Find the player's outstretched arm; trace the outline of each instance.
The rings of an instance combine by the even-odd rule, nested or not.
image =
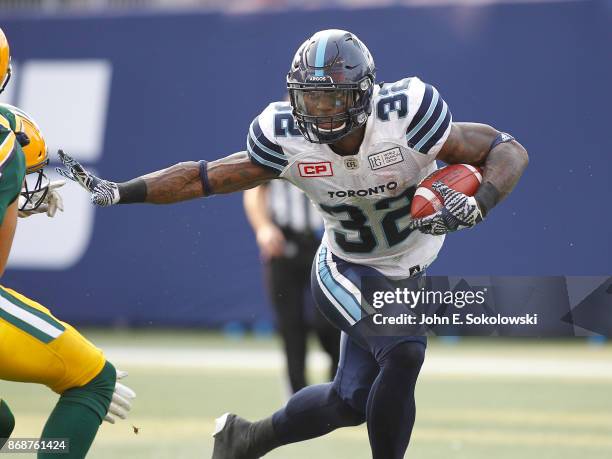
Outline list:
[[[450,164],[464,163],[484,167],[482,183],[474,197],[456,191],[439,182],[434,183],[433,187],[444,199],[444,207],[432,215],[411,221],[411,227],[429,234],[440,235],[460,229],[471,227],[483,220],[489,211],[509,194],[515,186],[528,164],[528,156],[526,150],[509,134],[501,133],[487,125],[475,123],[452,123],[450,134],[436,158]]]
[[[143,202],[157,204],[169,204],[215,194],[224,194],[251,188],[276,177],[274,173],[252,163],[244,151],[210,162],[202,161],[198,162],[192,161],[179,163],[167,168],[121,183],[117,183],[98,178],[86,170],[82,165],[60,150],[58,154],[65,167],[56,169],[61,175],[78,183],[91,193],[92,203],[102,206]]]

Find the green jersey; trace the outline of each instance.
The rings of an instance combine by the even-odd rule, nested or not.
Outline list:
[[[8,124],[8,127],[3,120],[0,120],[0,126],[3,125],[8,128],[14,132],[16,132],[17,126],[17,120],[13,112],[6,107],[2,104],[0,104],[0,117],[3,117]]]
[[[4,109],[0,114],[0,225],[4,221],[4,217],[7,209],[18,197],[22,188],[26,170],[25,157],[21,148],[13,132],[15,125],[15,120],[13,116],[5,116]]]

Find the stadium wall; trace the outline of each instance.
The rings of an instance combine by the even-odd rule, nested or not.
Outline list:
[[[315,30],[332,27],[353,30],[367,43],[377,62],[379,80],[391,81],[415,74],[439,88],[457,120],[482,121],[513,134],[530,151],[531,165],[513,195],[476,229],[451,235],[429,273],[460,275],[610,275],[610,211],[602,202],[612,194],[609,142],[605,140],[609,130],[612,70],[608,44],[612,37],[612,11],[605,2],[564,2],[473,7],[391,8],[352,11],[292,12],[234,16],[202,13],[50,17],[46,16],[5,16],[0,23],[10,39],[16,74],[5,99],[31,112],[47,134],[51,148],[63,147],[105,178],[119,181],[185,160],[212,159],[244,149],[249,124],[268,102],[284,97],[284,77],[296,47]],[[21,222],[10,270],[1,281],[41,301],[67,322],[97,324],[218,326],[232,320],[247,322],[270,319],[256,246],[242,210],[240,195],[223,196],[170,206],[125,206],[95,210],[79,190],[66,186],[66,212],[53,222],[34,217]]]

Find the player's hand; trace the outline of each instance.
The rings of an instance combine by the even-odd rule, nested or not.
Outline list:
[[[105,207],[113,205],[118,203],[120,198],[118,187],[116,183],[101,179],[88,172],[81,164],[59,149],[58,155],[65,168],[56,168],[57,172],[64,177],[77,183],[91,193],[90,199],[94,204]]]
[[[57,189],[63,186],[66,182],[63,180],[51,181],[48,187],[46,196],[40,206],[33,210],[19,210],[17,215],[21,218],[25,218],[35,214],[46,213],[49,218],[53,218],[58,210],[64,212],[63,200],[59,192]],[[32,201],[36,202],[39,198],[39,193],[37,193],[32,197]],[[24,199],[21,195],[19,207],[22,208],[21,200]],[[44,191],[39,192],[43,193]]]
[[[286,241],[282,232],[275,224],[269,224],[259,228],[256,234],[256,238],[262,257],[266,260],[275,257],[279,257],[284,254]]]
[[[114,424],[115,422],[115,418],[126,419],[131,408],[131,402],[136,396],[135,391],[117,381],[126,377],[129,374],[125,371],[117,370],[117,380],[109,409],[104,419],[104,421]]]
[[[481,221],[483,217],[475,198],[456,191],[450,188],[441,182],[433,182],[432,187],[443,197],[444,207],[434,214],[418,219],[412,220],[410,227],[414,229],[418,229],[423,233],[435,235],[440,235],[466,228],[472,227]]]

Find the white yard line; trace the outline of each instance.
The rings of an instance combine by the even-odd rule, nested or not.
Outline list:
[[[602,379],[612,379],[612,362],[604,361],[582,361],[574,359],[549,359],[541,357],[528,357],[522,358],[502,356],[498,357],[471,355],[436,356],[434,352],[430,352],[425,361],[422,372],[424,376],[515,376],[535,378]],[[278,370],[284,368],[284,359],[280,350],[236,350],[180,348],[140,347],[119,347],[107,346],[103,348],[110,361],[123,368],[138,367],[161,367],[221,370]],[[328,366],[327,356],[321,352],[310,352],[308,360],[309,367],[316,370],[326,370]]]

